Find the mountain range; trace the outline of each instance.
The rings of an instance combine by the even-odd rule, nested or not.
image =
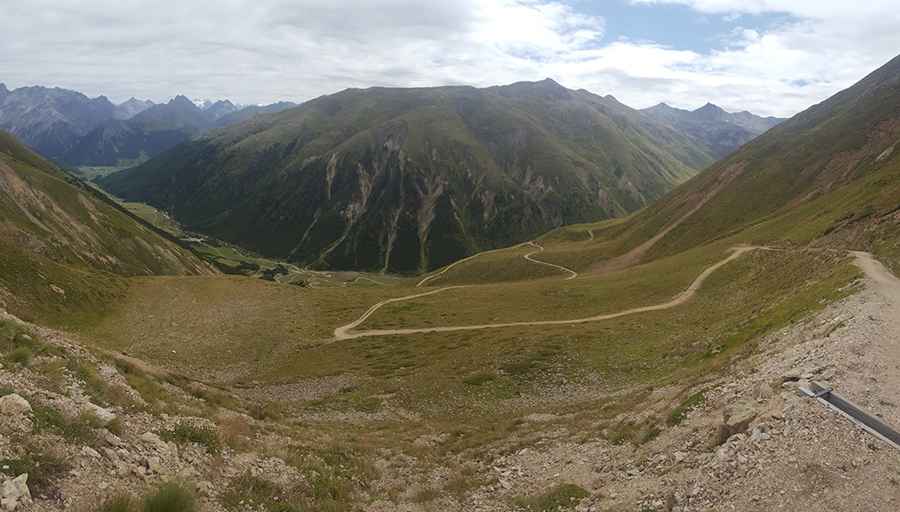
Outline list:
[[[658,198],[715,160],[712,151],[704,143],[611,98],[568,89],[550,80],[482,89],[459,87],[348,90],[319,98],[275,115],[261,116],[180,146],[143,165],[112,175],[101,183],[116,195],[162,207],[188,226],[268,255],[317,266],[415,273],[434,268],[481,250],[517,242],[562,224],[627,214]]]
[[[239,107],[227,100],[208,102],[198,106],[183,96],[178,96],[163,104],[132,98],[116,106],[104,96],[90,98],[79,92],[59,88],[27,87],[10,90],[0,83],[0,128],[13,134],[42,155],[60,164],[68,166],[119,166],[136,161],[142,161],[208,130],[246,119],[259,112],[272,112],[291,107],[293,103],[283,102],[265,106]]]
[[[758,116],[746,111],[730,113],[715,105],[708,103],[702,107],[692,111],[675,108],[663,103],[641,111],[647,115],[676,129],[696,138],[709,148],[717,158],[725,157],[739,147],[782,122],[783,118]]]

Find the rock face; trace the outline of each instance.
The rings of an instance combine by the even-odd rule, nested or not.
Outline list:
[[[622,215],[640,208],[712,162],[712,155],[690,138],[610,98],[567,89],[551,80],[482,89],[463,87],[349,90],[316,99],[277,115],[261,117],[181,146],[141,166],[109,177],[101,183],[118,196],[154,203],[191,227],[264,254],[322,267],[413,273],[436,268],[477,251],[518,242],[563,224]]]
[[[0,129],[9,131],[46,156],[53,159],[58,158],[75,145],[79,138],[83,136],[113,116],[116,107],[105,97],[89,98],[79,92],[57,88],[48,88],[35,86],[16,89],[0,96]]]
[[[28,474],[22,474],[13,479],[6,480],[0,489],[0,506],[4,511],[11,512],[29,505],[32,503],[32,498],[27,484]]]

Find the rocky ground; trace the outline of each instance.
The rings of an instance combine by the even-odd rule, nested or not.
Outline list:
[[[807,510],[900,510],[900,452],[799,392],[807,380],[819,381],[895,426],[900,426],[900,409],[894,396],[900,381],[900,304],[892,284],[865,279],[853,284],[857,292],[808,319],[761,339],[754,354],[693,390],[658,389],[644,399],[639,411],[622,412],[622,419],[639,420],[642,415],[670,414],[673,395],[689,397],[679,414],[671,413],[668,427],[651,433],[640,443],[618,442],[607,420],[587,427],[570,424],[565,417],[530,412],[521,421],[540,433],[536,441],[511,451],[508,443],[476,461],[456,460],[424,464],[413,454],[380,448],[363,460],[351,449],[327,444],[328,436],[309,435],[316,417],[285,417],[264,409],[255,393],[287,395],[301,401],[349,385],[343,378],[275,389],[243,390],[234,394],[144,365],[123,356],[87,351],[58,332],[25,324],[8,315],[0,315],[0,334],[9,340],[0,370],[0,502],[2,510],[99,510],[103,501],[121,495],[146,496],[165,482],[179,482],[190,488],[202,510],[409,510],[564,510],[594,511]],[[415,448],[426,454],[450,435],[439,432],[416,439]],[[29,354],[16,353],[11,346],[28,347]]]

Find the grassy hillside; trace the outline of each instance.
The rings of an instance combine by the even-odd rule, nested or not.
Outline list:
[[[164,274],[189,274],[208,271],[207,267],[190,253],[164,239],[104,198],[21,145],[11,135],[0,133],[0,258],[0,295],[9,311],[27,318],[43,320],[52,323],[64,323],[97,314],[123,289],[119,276]]]
[[[482,250],[522,241],[560,225],[626,214],[648,204],[713,161],[710,153],[696,141],[621,104],[614,99],[566,89],[550,80],[484,89],[463,87],[349,90],[312,101],[279,114],[263,116],[180,147],[141,166],[100,180],[107,189],[126,199],[146,202],[169,212],[186,226],[268,255],[322,267],[414,272],[432,269]]]
[[[636,216],[617,234],[623,250],[635,247],[651,238],[674,220],[682,217],[700,200],[707,198],[708,202],[654,245],[647,257],[673,254],[709,241],[739,233],[748,240],[805,243],[825,237],[837,241],[836,233],[859,226],[873,226],[883,222],[895,222],[900,186],[897,175],[899,165],[897,146],[900,141],[900,60],[899,56],[855,85],[774,128]],[[878,248],[878,230],[863,230],[852,238],[853,245],[860,248]]]

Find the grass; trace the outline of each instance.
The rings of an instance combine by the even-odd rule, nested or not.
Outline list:
[[[102,501],[92,512],[195,512],[200,509],[193,490],[187,484],[179,482],[164,482],[156,488],[147,492],[141,500],[129,493],[119,493],[111,496]]]
[[[198,504],[193,492],[186,485],[173,482],[169,482],[163,484],[154,492],[145,496],[143,500],[142,512],[195,512],[198,508]]]
[[[105,499],[95,510],[95,512],[136,512],[139,508],[139,503],[131,494],[118,494]]]
[[[222,444],[218,434],[213,427],[199,426],[185,422],[177,424],[172,430],[164,430],[159,433],[161,439],[168,441],[173,441],[180,444],[195,443],[205,447],[210,454],[218,454],[221,450]]]
[[[590,494],[581,487],[574,484],[560,484],[550,488],[545,492],[541,494],[533,496],[521,497],[514,499],[515,506],[523,510],[530,512],[555,512],[569,510],[573,509],[580,501]]]
[[[93,413],[85,411],[73,417],[68,416],[58,409],[48,405],[33,405],[32,417],[33,433],[51,433],[58,434],[71,443],[78,444],[93,445],[97,443],[96,429],[102,427],[97,417]]]
[[[288,493],[279,486],[267,480],[254,476],[248,472],[241,475],[231,480],[220,499],[223,506],[229,510],[261,509],[271,512],[285,512],[296,509],[288,501]]]

